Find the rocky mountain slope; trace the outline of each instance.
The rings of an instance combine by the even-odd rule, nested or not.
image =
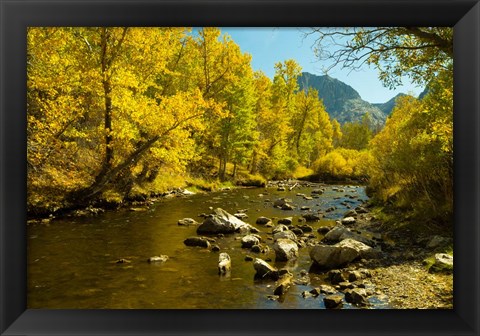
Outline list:
[[[383,125],[387,117],[392,111],[396,98],[402,94],[397,95],[386,103],[374,104],[368,102],[362,99],[357,91],[350,86],[339,80],[326,75],[320,76],[314,75],[304,71],[300,77],[299,75],[298,81],[300,89],[315,88],[318,92],[319,97],[323,100],[325,107],[331,118],[335,118],[342,124],[346,122],[360,121],[365,113],[369,113],[372,122],[377,125]]]

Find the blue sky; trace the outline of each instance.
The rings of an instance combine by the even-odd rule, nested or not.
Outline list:
[[[305,38],[303,32],[308,29],[305,28],[221,28],[222,32],[228,34],[240,47],[242,51],[252,55],[252,67],[256,70],[262,70],[268,77],[273,78],[274,70],[274,64],[289,59],[295,59],[301,66],[303,71],[318,75],[324,75],[322,69],[330,65],[326,61],[321,62],[316,59],[312,49],[314,40],[312,36]],[[413,85],[406,79],[402,80],[404,85],[393,90],[383,87],[379,80],[377,71],[373,68],[365,66],[359,71],[352,71],[338,67],[329,71],[329,75],[342,81],[351,86],[358,91],[361,97],[365,100],[372,103],[384,103],[400,92],[412,94],[416,96],[424,89]]]

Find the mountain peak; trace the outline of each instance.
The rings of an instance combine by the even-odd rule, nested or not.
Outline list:
[[[343,82],[327,75],[316,75],[306,72],[302,72],[301,76],[297,77],[300,89],[304,90],[308,88],[313,88],[317,90],[319,98],[322,99],[326,110],[332,119],[336,119],[342,124],[346,122],[360,121],[365,113],[369,113],[371,119],[374,124],[384,125],[387,114],[382,109],[377,106],[383,104],[371,104],[363,100],[358,92],[350,86]],[[394,105],[395,100],[392,101]]]

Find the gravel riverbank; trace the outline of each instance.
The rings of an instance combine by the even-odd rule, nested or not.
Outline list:
[[[379,294],[386,296],[392,308],[405,309],[453,309],[453,272],[429,272],[427,259],[432,259],[435,254],[444,251],[446,246],[452,241],[448,238],[435,235],[428,235],[420,236],[407,229],[398,229],[390,228],[378,221],[371,218],[370,214],[366,214],[358,219],[351,229],[356,230],[374,232],[388,238],[383,249],[384,254],[383,258],[364,261],[364,267],[368,268],[372,274],[371,282]]]

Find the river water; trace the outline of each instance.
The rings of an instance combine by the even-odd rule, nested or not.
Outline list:
[[[184,309],[230,309],[325,308],[321,297],[304,299],[300,293],[326,282],[323,275],[310,273],[310,285],[294,285],[281,301],[267,298],[274,292],[274,282],[255,282],[253,262],[244,260],[246,254],[264,259],[271,257],[274,267],[287,267],[297,278],[302,270],[308,271],[311,263],[308,247],[300,249],[299,257],[294,263],[275,263],[274,251],[267,254],[256,254],[241,248],[240,234],[227,235],[216,240],[222,252],[227,252],[232,260],[232,270],[229,278],[217,274],[218,253],[196,247],[188,247],[183,244],[185,238],[196,235],[196,226],[177,226],[178,220],[187,217],[202,221],[198,214],[210,212],[210,208],[220,207],[233,214],[240,209],[248,209],[245,221],[257,227],[265,241],[272,230],[255,224],[256,218],[263,216],[276,218],[293,217],[293,224],[297,224],[297,220],[305,211],[300,210],[300,206],[309,206],[314,211],[335,207],[334,211],[327,213],[321,221],[307,223],[315,228],[313,232],[320,240],[321,236],[316,230],[319,226],[332,225],[349,209],[357,206],[367,199],[363,186],[339,186],[329,185],[321,196],[312,200],[306,200],[295,194],[300,193],[310,195],[312,187],[295,188],[291,191],[279,191],[275,188],[245,188],[181,197],[162,199],[145,211],[132,211],[128,209],[111,211],[92,217],[56,219],[47,224],[28,225],[28,308],[67,308]],[[281,197],[289,197],[298,208],[291,211],[284,211],[273,207],[272,201]],[[158,255],[169,255],[169,261],[159,264],[147,262],[147,258]],[[129,259],[130,263],[117,264],[116,259]],[[352,308],[347,303],[343,308]],[[345,190],[340,193],[337,188]]]

